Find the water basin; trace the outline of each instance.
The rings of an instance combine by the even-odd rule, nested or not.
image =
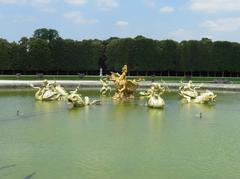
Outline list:
[[[63,102],[43,102],[35,101],[33,91],[0,91],[0,104],[1,108],[0,119],[0,178],[9,179],[29,177],[39,179],[51,179],[55,178],[62,179],[74,179],[78,178],[89,179],[144,179],[149,178],[153,179],[166,178],[180,179],[215,178],[240,178],[240,127],[240,93],[222,93],[218,94],[216,105],[199,105],[181,104],[176,93],[164,95],[166,106],[165,110],[151,109],[144,106],[145,100],[137,98],[132,102],[114,102],[109,98],[102,98],[103,104],[99,106],[92,106],[83,108],[71,109],[69,105]],[[94,99],[99,99],[98,91],[83,91],[83,95],[87,95]],[[198,116],[202,112],[202,119]]]

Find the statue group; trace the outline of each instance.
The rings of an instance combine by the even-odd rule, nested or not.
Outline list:
[[[88,96],[83,97],[79,92],[79,86],[73,91],[68,91],[64,89],[61,85],[54,83],[50,83],[44,79],[42,87],[35,87],[34,85],[30,85],[34,88],[39,90],[35,94],[36,100],[47,101],[66,101],[74,107],[82,107],[101,103],[100,99],[91,101]],[[127,65],[124,65],[120,74],[118,73],[111,72],[111,75],[107,76],[106,78],[100,79],[102,86],[99,93],[103,96],[111,96],[111,88],[110,83],[113,83],[115,88],[115,93],[112,98],[114,100],[134,100],[134,94],[139,86],[139,82],[143,80],[142,78],[136,79],[127,79],[127,74],[128,70]],[[208,103],[215,101],[216,95],[211,91],[207,90],[204,92],[200,93],[196,90],[202,87],[202,85],[196,86],[190,81],[185,84],[182,81],[179,90],[179,96],[182,97],[184,102],[189,103],[197,103],[201,104]],[[146,98],[146,106],[153,108],[164,108],[165,102],[161,95],[170,90],[165,84],[156,83],[152,83],[149,89],[139,92],[139,95]]]
[[[204,92],[200,93],[195,89],[200,89],[202,86],[202,84],[198,86],[196,86],[191,82],[193,81],[189,81],[187,84],[183,84],[181,81],[181,84],[179,88],[179,94],[187,103],[191,103],[206,104],[212,102],[214,102],[217,96],[217,95],[212,92],[213,91],[207,90]]]
[[[80,95],[79,90],[79,85],[75,90],[67,92],[63,87],[58,84],[58,85],[55,83],[50,83],[46,80],[44,80],[43,85],[40,87],[36,87],[33,85],[29,85],[32,87],[39,90],[35,93],[35,98],[36,100],[45,101],[66,101],[71,104],[72,104],[73,107],[82,107],[90,105],[99,104],[100,104],[101,101],[100,100],[96,100],[90,101],[89,97],[85,96],[83,100],[81,93]]]

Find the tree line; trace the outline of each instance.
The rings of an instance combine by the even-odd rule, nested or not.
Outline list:
[[[192,40],[179,42],[172,40],[156,40],[147,38],[142,36],[138,36],[134,38],[121,38],[113,37],[106,40],[83,40],[79,41],[68,39],[62,39],[56,30],[43,28],[35,31],[31,38],[24,37],[18,42],[9,42],[4,39],[0,39],[0,70],[2,74],[9,74],[18,73],[32,74],[41,72],[48,74],[61,74],[81,72],[95,74],[99,74],[99,68],[103,68],[104,72],[115,71],[120,71],[123,65],[127,64],[131,74],[151,74],[160,73],[173,75],[187,73],[193,75],[197,73],[208,74],[213,75],[227,73],[239,74],[240,70],[240,44],[235,42],[221,41],[213,41],[207,38],[200,40]]]

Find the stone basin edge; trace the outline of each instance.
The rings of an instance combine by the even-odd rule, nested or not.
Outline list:
[[[30,83],[31,84],[35,86],[41,86],[43,81],[44,80],[0,80],[0,89],[31,89]],[[55,82],[60,85],[67,88],[74,88],[78,86],[80,86],[80,88],[101,88],[102,86],[100,82],[101,81],[87,80],[47,80],[51,83]],[[217,90],[224,91],[235,91],[240,92],[240,84],[222,84],[204,83],[201,89]],[[167,85],[170,89],[178,89],[181,83],[177,83],[167,82],[163,85]],[[151,81],[144,81],[139,83],[139,87],[144,89],[150,87],[152,83]],[[200,83],[193,83],[196,85],[200,85]],[[109,85],[113,86],[113,82]],[[157,83],[157,81],[154,82]]]

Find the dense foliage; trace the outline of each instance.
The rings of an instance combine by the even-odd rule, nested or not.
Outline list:
[[[135,38],[119,38],[113,37],[107,40],[88,40],[76,41],[69,39],[64,39],[60,38],[57,31],[53,29],[47,29],[43,28],[35,31],[32,38],[23,37],[18,43],[14,42],[9,42],[4,39],[0,39],[0,71],[3,73],[14,73],[18,72],[27,73],[33,73],[42,72],[47,73],[76,72],[92,72],[97,74],[101,66],[106,71],[119,71],[124,64],[128,65],[131,72],[142,72],[146,73],[153,72],[205,72],[209,73],[240,72],[240,44],[226,41],[212,41],[204,37],[201,41],[194,40],[178,42],[171,40],[155,40],[139,36]]]

